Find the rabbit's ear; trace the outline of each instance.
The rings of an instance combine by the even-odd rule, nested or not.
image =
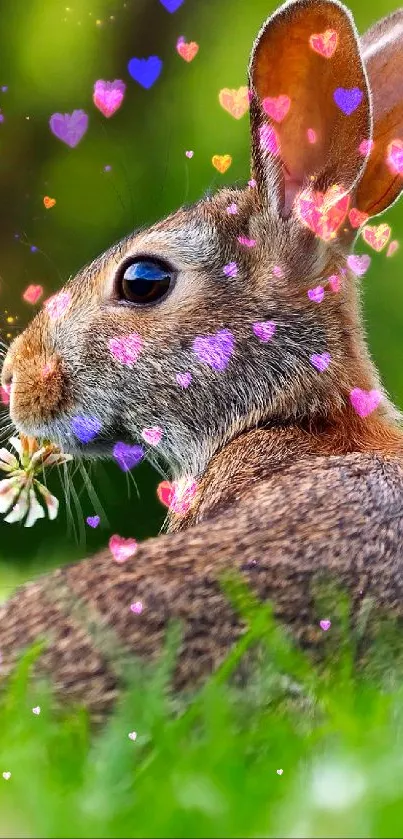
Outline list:
[[[351,190],[361,175],[366,159],[359,147],[362,141],[371,139],[371,110],[369,89],[353,20],[349,12],[336,0],[294,0],[286,3],[268,19],[258,35],[251,54],[249,73],[253,172],[263,199],[271,201],[283,215],[289,214],[295,195],[305,186],[324,191],[335,184],[346,192]]]
[[[374,126],[373,146],[364,175],[359,185],[355,202],[358,209],[372,216],[381,213],[394,202],[403,189],[403,8],[375,24],[362,38],[362,54],[367,71],[372,95]]]

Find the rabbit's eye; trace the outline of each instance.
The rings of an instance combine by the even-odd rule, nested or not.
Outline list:
[[[121,276],[118,291],[120,299],[139,305],[143,305],[152,304],[158,301],[167,294],[173,279],[172,273],[160,264],[152,261],[141,260],[133,263],[126,268]]]

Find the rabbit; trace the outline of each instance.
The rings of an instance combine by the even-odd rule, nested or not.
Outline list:
[[[226,188],[117,243],[67,283],[12,343],[3,366],[2,383],[10,391],[10,415],[20,433],[51,440],[75,456],[111,456],[118,441],[128,451],[140,442],[142,429],[158,426],[164,431],[157,448],[180,488],[195,480],[197,491],[183,510],[170,511],[167,533],[145,541],[126,562],[115,562],[109,549],[22,586],[0,610],[2,673],[5,679],[23,649],[40,636],[47,640],[34,671],[47,674],[61,699],[86,705],[94,716],[104,717],[121,690],[128,661],[133,657],[152,663],[160,656],[169,622],[179,619],[184,631],[173,681],[175,691],[194,691],[220,664],[246,627],[222,589],[222,576],[237,573],[259,599],[273,602],[275,615],[304,649],[321,652],[324,634],[314,604],[315,581],[329,577],[349,593],[353,619],[364,597],[373,598],[377,612],[400,616],[403,599],[403,438],[400,413],[385,393],[367,346],[360,306],[360,280],[346,263],[357,235],[357,222],[381,214],[399,197],[403,183],[403,65],[403,8],[380,21],[359,39],[351,13],[337,0],[290,0],[268,17],[253,45],[249,66],[252,177],[245,189]]]

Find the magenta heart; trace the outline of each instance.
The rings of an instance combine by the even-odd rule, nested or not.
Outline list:
[[[110,82],[99,80],[95,83],[93,95],[93,101],[95,105],[101,112],[107,118],[111,117],[121,105],[124,97],[126,86],[122,80],[115,80]]]
[[[224,275],[231,278],[235,278],[236,277],[238,272],[237,263],[235,262],[231,262],[229,263],[223,267],[223,271]]]
[[[357,87],[349,89],[341,88],[342,87],[335,89],[333,96],[335,103],[344,114],[349,116],[358,108],[363,98],[363,92]]]
[[[149,428],[144,428],[141,433],[141,435],[145,441],[151,445],[156,446],[160,442],[163,432],[162,428],[158,426],[153,426]]]
[[[308,290],[308,296],[311,301],[318,303],[322,302],[322,301],[324,297],[324,288],[320,286],[319,286],[312,289]]]
[[[185,154],[187,158],[191,159],[194,155],[194,151],[190,150],[186,151],[185,150]]]
[[[115,534],[109,539],[109,548],[116,562],[120,563],[124,562],[135,554],[138,546],[136,540],[129,538],[125,538]]]
[[[382,393],[378,390],[374,389],[370,391],[366,391],[359,388],[355,388],[349,393],[350,402],[357,413],[363,418],[364,418],[371,414],[379,405],[382,399]]]
[[[325,352],[321,354],[312,354],[310,357],[311,364],[319,371],[322,372],[327,369],[330,363],[331,357],[328,352]]]
[[[96,515],[94,516],[88,516],[86,520],[87,523],[90,527],[95,528],[99,525],[100,521],[100,516]]]
[[[271,340],[276,330],[276,324],[272,321],[266,321],[264,322],[257,322],[253,324],[252,328],[255,335],[263,342],[267,342]]]
[[[119,466],[124,472],[128,472],[142,460],[144,456],[144,451],[142,446],[136,445],[131,446],[123,442],[117,442],[113,449],[113,455]]]
[[[183,388],[186,389],[190,384],[192,380],[192,375],[189,371],[185,373],[180,373],[176,374],[176,380],[179,385]]]
[[[135,332],[126,336],[110,339],[108,344],[110,352],[111,352],[115,359],[125,365],[130,366],[136,362],[141,351],[143,342],[141,336]]]
[[[234,350],[234,337],[228,329],[218,331],[215,335],[207,336],[200,336],[196,337],[193,343],[193,349],[199,360],[216,370],[221,371],[225,369]]]
[[[71,147],[75,147],[79,142],[87,130],[88,126],[88,115],[81,109],[72,111],[72,114],[64,113],[66,114],[56,113],[52,115],[49,122],[51,130],[57,138],[61,140]]]
[[[327,631],[331,626],[331,621],[329,620],[321,620],[320,622],[320,626],[322,630]]]
[[[371,262],[370,256],[366,254],[360,255],[348,255],[347,262],[348,266],[357,276],[361,276],[365,274],[369,267]]]

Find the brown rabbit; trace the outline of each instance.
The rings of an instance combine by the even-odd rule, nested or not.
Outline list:
[[[158,447],[178,481],[197,480],[198,493],[186,514],[170,514],[169,534],[143,543],[134,557],[118,565],[107,550],[88,560],[64,568],[20,589],[2,610],[0,632],[3,673],[7,673],[21,650],[40,635],[49,639],[38,665],[51,676],[63,699],[81,700],[97,715],[109,707],[117,691],[128,654],[153,660],[159,654],[170,619],[180,619],[185,631],[175,677],[176,687],[193,687],[220,663],[244,628],[222,591],[219,580],[226,569],[238,571],[258,597],[274,601],[276,613],[305,645],[315,645],[323,636],[313,609],[312,581],[327,572],[351,592],[353,608],[364,594],[373,594],[379,609],[400,613],[403,595],[403,435],[398,424],[400,416],[384,393],[367,349],[359,307],[359,282],[345,264],[355,233],[346,213],[350,209],[376,216],[393,203],[403,187],[400,152],[403,148],[403,9],[380,21],[359,41],[350,13],[337,0],[296,0],[283,5],[263,26],[253,47],[249,70],[253,184],[243,191],[226,189],[118,243],[76,276],[12,344],[3,367],[3,383],[11,389],[10,414],[20,432],[53,440],[69,452],[91,456],[112,452],[115,443],[138,444],[143,427],[161,426],[164,432]],[[96,423],[83,442],[77,427],[81,417]],[[322,215],[311,205],[327,192]]]

